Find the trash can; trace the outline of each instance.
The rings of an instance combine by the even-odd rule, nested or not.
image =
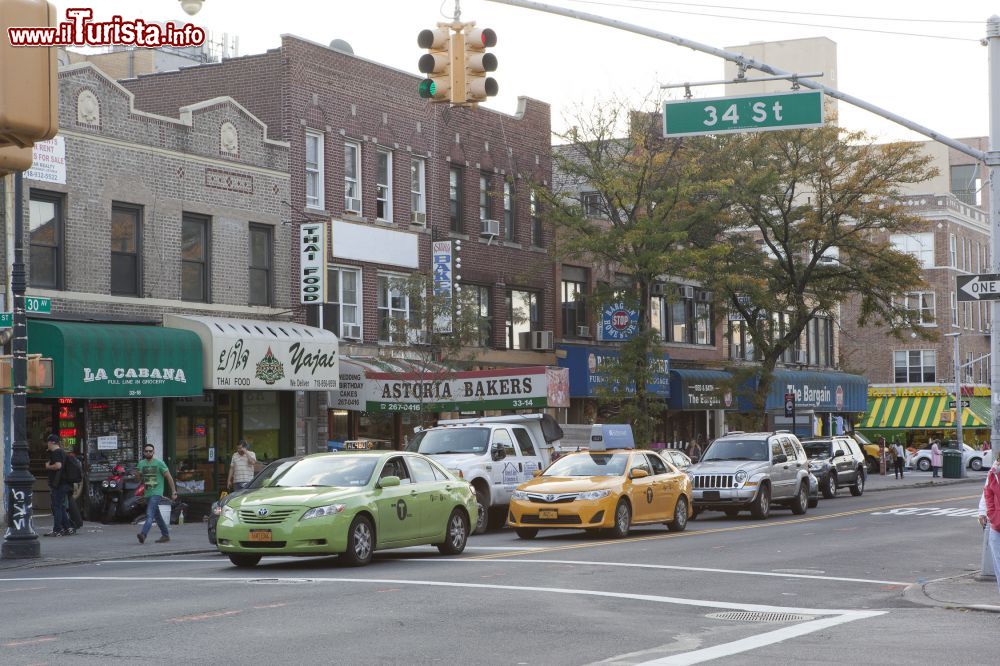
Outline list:
[[[962,465],[962,453],[956,450],[948,449],[942,452],[943,458],[943,478],[960,478]]]

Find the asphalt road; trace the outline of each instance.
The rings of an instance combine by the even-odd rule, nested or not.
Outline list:
[[[975,518],[932,509],[976,509],[980,488],[973,484],[838,497],[799,517],[778,509],[767,522],[705,513],[682,534],[658,528],[637,528],[628,540],[610,541],[567,531],[542,532],[534,541],[522,541],[506,530],[473,538],[461,559],[443,558],[431,547],[384,552],[368,568],[352,569],[331,558],[293,559],[267,558],[253,571],[238,570],[218,554],[123,560],[4,572],[0,579],[0,662],[15,664],[103,663],[123,659],[131,663],[472,664],[590,664],[777,663],[996,664],[992,641],[1000,616],[916,606],[902,598],[906,585],[978,570],[982,536]],[[737,620],[718,613],[744,614]]]

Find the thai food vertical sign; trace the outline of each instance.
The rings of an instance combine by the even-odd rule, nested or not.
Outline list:
[[[323,304],[326,300],[326,275],[325,264],[326,224],[321,222],[302,224],[300,228],[300,303],[305,304]]]
[[[440,333],[452,333],[452,311],[453,285],[454,281],[452,257],[452,241],[434,241],[432,245],[434,303],[434,331]]]

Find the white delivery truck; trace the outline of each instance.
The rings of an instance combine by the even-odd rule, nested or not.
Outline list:
[[[517,485],[534,477],[535,472],[546,468],[551,460],[553,447],[563,436],[562,430],[553,417],[547,414],[530,414],[490,417],[440,420],[435,427],[418,430],[407,446],[407,450],[430,456],[439,463],[462,477],[474,487],[479,505],[479,515],[474,533],[481,533],[491,526],[498,527],[504,525],[511,494]]]

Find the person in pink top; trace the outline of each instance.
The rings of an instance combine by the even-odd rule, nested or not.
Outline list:
[[[931,463],[933,471],[933,477],[938,477],[943,463],[943,456],[937,440],[932,443],[931,452]]]
[[[1000,572],[1000,530],[1000,492],[1000,461],[995,461],[988,473],[987,479],[984,490],[984,497],[989,533],[989,545],[994,565],[994,572]],[[998,589],[1000,589],[1000,575],[997,575]]]

